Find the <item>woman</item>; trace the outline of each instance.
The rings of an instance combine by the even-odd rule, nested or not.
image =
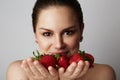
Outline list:
[[[80,48],[79,42],[81,42],[83,37],[82,36],[83,31],[84,27],[83,16],[81,8],[79,2],[76,0],[37,0],[33,9],[32,17],[33,29],[35,35],[36,41],[39,46],[39,49],[47,54],[64,53],[68,54],[75,50],[78,51]],[[84,61],[79,61],[78,63],[72,62],[74,63],[70,64],[66,70],[63,68],[62,67],[57,70],[49,65],[48,69],[47,69],[41,64],[37,61],[33,61],[33,59],[31,58],[29,58],[25,60],[21,60],[13,62],[9,67],[7,73],[7,80],[115,80],[115,74],[114,70],[110,66],[103,64],[96,64],[92,65],[94,66],[93,68],[89,68],[89,64],[90,65],[88,61],[82,62]]]

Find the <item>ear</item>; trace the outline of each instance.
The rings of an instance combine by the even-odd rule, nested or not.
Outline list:
[[[80,36],[80,42],[82,42],[83,38],[83,33],[84,27],[84,23],[82,23],[82,25],[80,27],[80,34],[81,38]]]
[[[80,27],[80,31],[81,35],[82,36],[84,28],[84,23],[82,23]]]
[[[35,42],[38,43],[37,36],[37,35],[38,34],[34,33],[35,38]]]

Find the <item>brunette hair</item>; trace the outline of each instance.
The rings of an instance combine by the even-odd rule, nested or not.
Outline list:
[[[32,22],[34,34],[36,31],[36,26],[38,18],[39,15],[41,10],[47,8],[51,6],[66,6],[70,8],[75,12],[76,16],[78,19],[80,25],[80,27],[83,22],[83,15],[82,10],[80,4],[77,0],[37,0],[33,8],[32,18]]]

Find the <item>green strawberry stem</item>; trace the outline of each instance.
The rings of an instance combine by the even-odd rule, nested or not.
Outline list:
[[[36,51],[38,55],[39,57],[40,55],[40,54],[38,50],[36,50]]]
[[[38,50],[36,50],[37,54],[36,56],[36,53],[33,51],[34,58],[33,56],[34,61],[35,60],[39,60],[41,55],[40,54]]]
[[[90,63],[91,59],[86,57],[85,57],[85,61],[89,61]]]
[[[60,54],[56,54],[55,57],[57,60],[60,58]]]
[[[83,51],[79,50],[78,52],[84,59],[85,55],[85,51]]]

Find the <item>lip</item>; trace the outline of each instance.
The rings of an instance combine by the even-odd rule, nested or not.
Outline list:
[[[68,54],[68,51],[56,51],[54,52],[49,52],[52,54]]]

